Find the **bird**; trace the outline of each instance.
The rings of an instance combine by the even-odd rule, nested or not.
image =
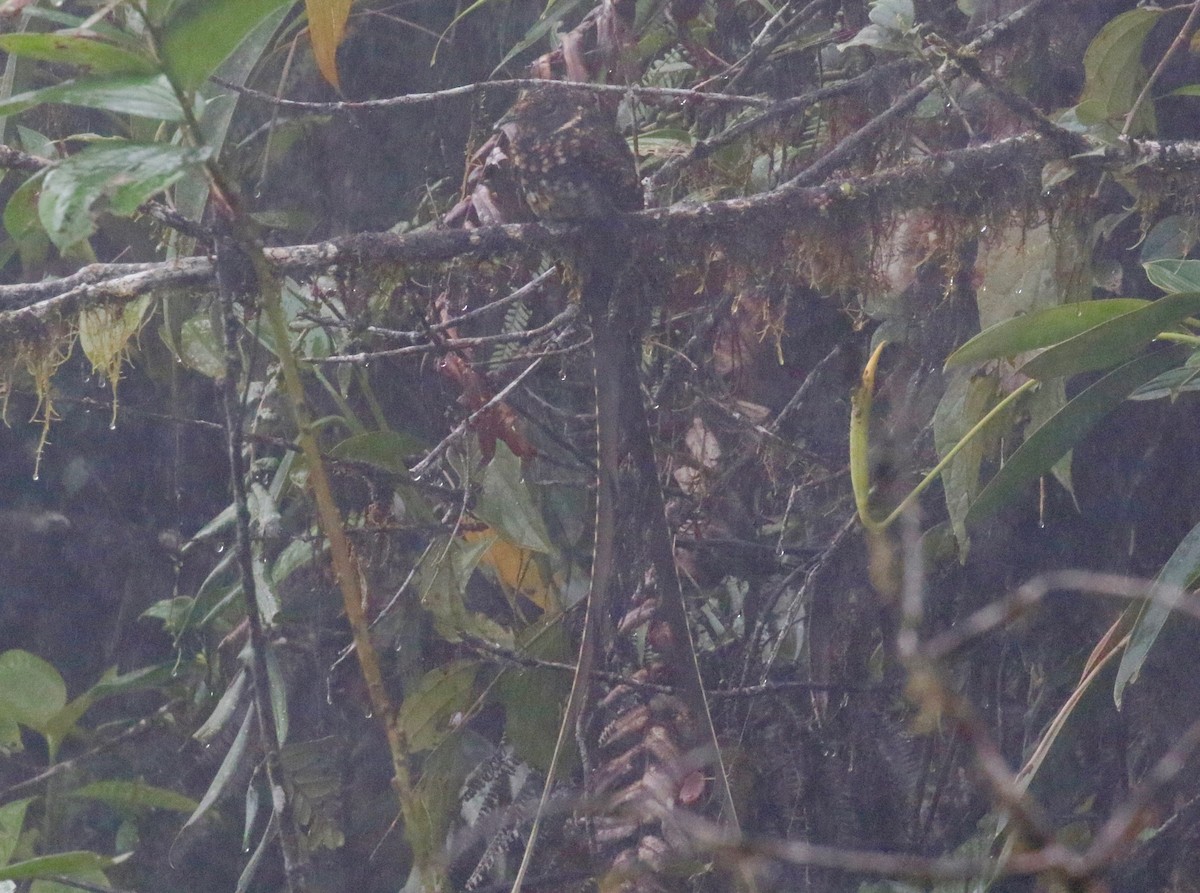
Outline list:
[[[634,155],[617,128],[615,115],[602,96],[580,88],[540,87],[526,90],[495,126],[526,205],[539,220],[573,222],[611,218],[618,213],[642,210],[643,192]]]

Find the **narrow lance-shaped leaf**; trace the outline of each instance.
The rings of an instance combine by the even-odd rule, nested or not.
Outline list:
[[[1139,385],[1184,360],[1186,352],[1178,347],[1149,353],[1129,362],[1108,374],[1083,391],[1026,439],[982,490],[966,515],[968,526],[978,523],[1004,504],[1013,500],[1030,484],[1047,471],[1097,423],[1123,401]]]

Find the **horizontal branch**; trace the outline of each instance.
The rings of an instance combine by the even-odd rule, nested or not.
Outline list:
[[[1030,189],[1013,188],[1019,183],[1040,184],[1041,166],[1052,160],[1065,160],[1062,146],[1038,135],[1025,135],[988,144],[933,154],[921,161],[863,177],[839,179],[818,186],[786,187],[750,197],[671,207],[621,215],[621,227],[649,251],[672,239],[704,244],[725,233],[740,239],[780,236],[838,220],[839,215],[878,217],[915,208],[951,209],[961,214],[1001,214],[1028,201]],[[495,225],[474,230],[425,229],[404,234],[364,233],[308,245],[266,248],[267,257],[282,274],[304,277],[336,267],[349,269],[372,265],[441,262],[464,256],[489,257],[529,250],[562,249],[587,236],[587,226],[528,224]],[[0,342],[32,336],[55,315],[70,316],[89,306],[123,303],[156,290],[213,283],[213,267],[204,256],[152,265],[91,265],[64,279],[1,287]],[[1078,153],[1071,160],[1082,168],[1110,169],[1138,158],[1141,170],[1200,168],[1200,145],[1193,143],[1145,143],[1130,141],[1118,149],[1086,155]]]

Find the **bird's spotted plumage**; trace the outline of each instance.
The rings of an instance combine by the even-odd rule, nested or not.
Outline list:
[[[617,129],[614,116],[602,103],[600,97],[587,91],[556,88],[527,90],[496,125],[525,200],[532,212],[540,219],[565,221],[604,218],[619,212],[641,210],[644,201],[633,154]]]

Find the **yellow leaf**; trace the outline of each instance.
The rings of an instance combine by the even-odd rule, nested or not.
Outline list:
[[[463,539],[473,544],[486,539],[494,540],[479,562],[490,568],[506,591],[523,595],[544,611],[554,613],[560,609],[554,587],[547,584],[537,563],[533,561],[534,552],[516,545],[500,537],[494,529],[487,529],[463,533]]]
[[[306,0],[306,6],[309,22],[309,31],[315,59],[322,75],[331,85],[340,90],[340,84],[336,63],[336,51],[345,34],[345,26],[352,0]]]

